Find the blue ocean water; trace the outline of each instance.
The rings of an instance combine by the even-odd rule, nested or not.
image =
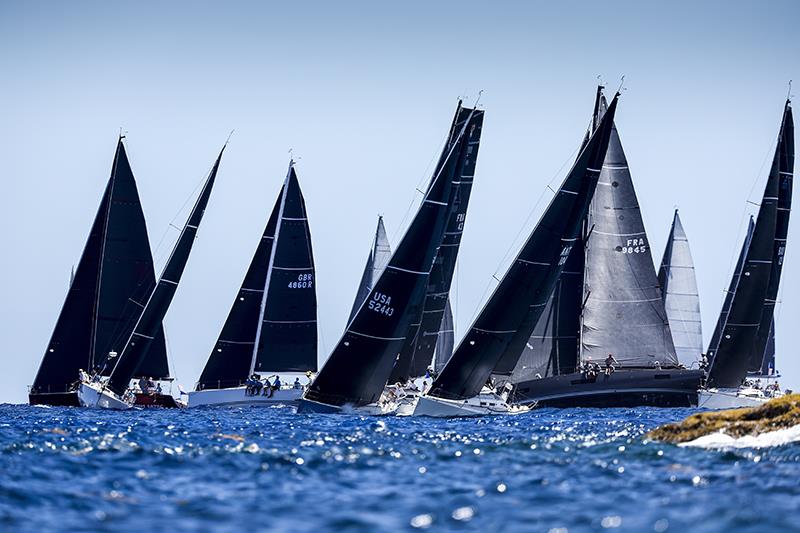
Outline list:
[[[686,409],[546,409],[519,416],[474,419],[374,418],[339,415],[296,415],[293,408],[161,410],[120,412],[0,405],[0,531],[84,530],[279,531],[362,531],[429,530],[578,532],[583,531],[796,531],[800,498],[800,445],[755,450],[715,451],[644,442],[643,433],[661,423],[678,420],[693,411]]]

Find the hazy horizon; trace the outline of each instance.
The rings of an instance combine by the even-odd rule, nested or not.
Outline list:
[[[318,279],[319,360],[322,365],[343,330],[380,213],[394,247],[432,170],[459,96],[469,105],[478,97],[486,114],[476,174],[452,295],[457,342],[550,199],[549,185],[560,183],[586,130],[599,74],[611,94],[626,76],[616,121],[628,159],[656,265],[660,261],[676,205],[689,239],[698,276],[705,344],[709,342],[754,203],[761,199],[790,78],[800,84],[800,45],[792,33],[800,12],[796,2],[734,5],[725,2],[652,4],[616,2],[599,11],[597,4],[405,2],[401,5],[307,2],[284,4],[194,2],[119,4],[100,2],[7,2],[0,4],[0,75],[2,82],[0,148],[8,191],[1,198],[4,250],[0,337],[7,345],[0,363],[0,402],[24,402],[66,294],[71,268],[77,263],[108,176],[121,127],[138,187],[159,272],[177,234],[169,223],[182,224],[194,192],[231,130],[235,130],[220,167],[218,180],[184,276],[165,322],[172,367],[183,388],[192,389],[219,333],[283,181],[291,148],[307,205]],[[786,386],[800,387],[800,360],[792,358],[790,331],[800,317],[798,266],[800,235],[796,216],[791,220],[776,321],[777,365]]]

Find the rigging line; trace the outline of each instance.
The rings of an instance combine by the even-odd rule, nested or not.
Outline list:
[[[187,205],[195,198],[199,189],[201,189],[211,171],[216,163],[216,158],[212,163],[197,183],[191,193],[185,199],[183,203],[168,224],[161,236],[157,245],[153,248],[154,266],[158,263],[162,262],[166,253],[163,247],[165,239],[172,228],[176,228],[175,223],[185,210]],[[233,129],[227,139],[225,145],[226,146],[233,132]],[[183,231],[183,224],[181,224],[180,231]],[[171,246],[168,251],[171,252]]]

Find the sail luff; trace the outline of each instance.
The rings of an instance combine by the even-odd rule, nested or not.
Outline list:
[[[725,296],[723,300],[723,304],[711,338],[707,352],[708,360],[713,362],[713,358],[719,346],[722,334],[726,324],[730,309],[742,271],[745,259],[752,237],[755,225],[754,217],[750,216],[746,235],[741,248],[728,288],[725,292]]]
[[[146,355],[148,348],[161,326],[162,321],[174,296],[186,265],[201,221],[208,203],[224,149],[219,154],[173,249],[155,288],[151,294],[129,338],[120,354],[105,386],[116,394],[121,395],[126,391],[132,378]]]
[[[96,294],[96,284],[101,255],[103,228],[112,190],[112,176],[108,181],[76,269],[74,278],[66,296],[31,389],[33,393],[46,393],[67,392],[73,383],[79,379],[79,369],[83,368],[91,358],[91,339],[93,332],[93,316]]]
[[[450,360],[432,385],[431,395],[451,399],[464,399],[477,395],[492,373],[511,374],[553,289],[577,236],[595,187],[607,146],[618,99],[616,95],[600,125],[592,135],[537,225],[461,342]]]
[[[282,225],[281,223],[288,193],[288,184],[294,162],[290,161],[289,168],[283,185],[281,199],[276,222],[265,280],[262,294],[262,298],[258,318],[258,323],[255,336],[250,367],[248,375],[252,375],[255,370],[263,326],[264,315],[266,308],[269,291],[270,280],[273,270],[277,243]]]
[[[660,266],[658,280],[674,343],[679,362],[687,367],[698,362],[703,350],[699,295],[689,243],[677,209],[675,209],[672,225]]]

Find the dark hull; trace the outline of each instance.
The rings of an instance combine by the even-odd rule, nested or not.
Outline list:
[[[73,390],[72,392],[50,393],[29,393],[29,405],[35,405],[64,406],[79,407],[80,405],[77,392]]]
[[[173,408],[179,408],[183,406],[178,404],[173,396],[165,394],[147,394],[137,393],[134,406],[139,407],[150,407]]]
[[[659,407],[692,407],[698,405],[698,391],[702,377],[702,370],[618,370],[609,376],[602,373],[594,378],[588,378],[583,374],[569,374],[522,382],[517,384],[514,394],[514,402],[529,405],[535,403],[537,407],[585,407],[604,408],[650,406]]]

